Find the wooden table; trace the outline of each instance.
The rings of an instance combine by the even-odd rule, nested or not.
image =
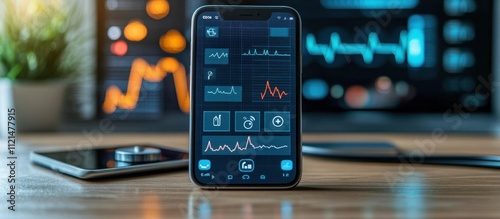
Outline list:
[[[93,181],[78,180],[29,163],[28,151],[41,149],[47,146],[72,147],[94,143],[100,145],[140,143],[148,142],[187,148],[187,134],[122,134],[102,135],[98,132],[82,134],[22,134],[17,137],[22,142],[17,147],[18,163],[16,181],[17,189],[16,212],[7,211],[7,190],[6,147],[2,146],[1,153],[0,194],[0,218],[149,218],[327,218],[500,218],[500,170],[415,164],[389,164],[334,161],[304,156],[304,168],[302,180],[298,187],[292,190],[254,191],[228,191],[202,190],[190,183],[187,170],[167,173]],[[328,140],[333,141],[389,141],[415,153],[500,154],[500,139],[494,136],[444,135],[439,138],[430,134],[406,135],[382,134],[348,134],[316,135],[306,134],[303,140],[310,141]],[[418,142],[428,143],[426,148],[418,146]]]

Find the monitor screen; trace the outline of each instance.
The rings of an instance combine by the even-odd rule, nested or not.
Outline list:
[[[382,111],[412,113],[422,113],[443,112],[455,105],[474,104],[475,112],[492,112],[492,103],[486,89],[476,93],[477,85],[491,83],[493,46],[493,17],[494,1],[460,0],[320,0],[316,1],[287,1],[287,4],[297,9],[303,18],[303,100],[304,112]],[[278,4],[284,1],[247,1],[252,4]]]
[[[98,111],[100,116],[118,120],[155,120],[164,118],[165,114],[172,112],[187,115],[189,111],[189,91],[188,87],[189,47],[186,37],[185,10],[185,1],[149,0],[107,0],[105,1],[96,1],[98,9],[98,45],[99,52],[98,67],[99,71],[98,100]]]
[[[320,0],[314,1],[243,0],[239,1],[219,1],[223,4],[235,4],[286,5],[296,8],[302,17],[303,27],[302,39],[303,63],[303,111],[305,115],[318,113],[363,112],[368,111],[411,114],[442,113],[453,108],[467,106],[473,109],[474,113],[493,113],[493,106],[491,92],[495,38],[494,18],[497,1],[463,0]],[[156,120],[170,114],[185,115],[189,113],[188,69],[189,63],[189,41],[190,15],[198,6],[214,3],[210,1],[131,0],[96,1],[99,6],[99,78],[98,105],[100,116],[128,120]]]

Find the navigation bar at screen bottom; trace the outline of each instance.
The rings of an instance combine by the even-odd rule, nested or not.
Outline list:
[[[202,136],[202,154],[205,155],[283,155],[288,156],[291,152],[291,145],[290,147],[291,140],[290,136],[248,136]]]

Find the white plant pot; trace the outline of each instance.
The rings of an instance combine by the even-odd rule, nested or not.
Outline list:
[[[57,130],[61,122],[63,115],[63,105],[65,90],[68,84],[68,82],[64,80],[50,80],[52,81],[34,82],[23,82],[18,81],[12,82],[12,94],[15,110],[16,108],[16,126],[18,131],[52,131]]]

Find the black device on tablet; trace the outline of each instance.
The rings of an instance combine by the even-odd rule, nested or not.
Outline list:
[[[143,173],[153,171],[168,170],[184,168],[188,166],[188,152],[177,149],[147,144],[143,145],[117,146],[68,150],[36,151],[31,152],[30,158],[33,163],[40,165],[61,173],[83,179],[89,179],[137,173]]]

